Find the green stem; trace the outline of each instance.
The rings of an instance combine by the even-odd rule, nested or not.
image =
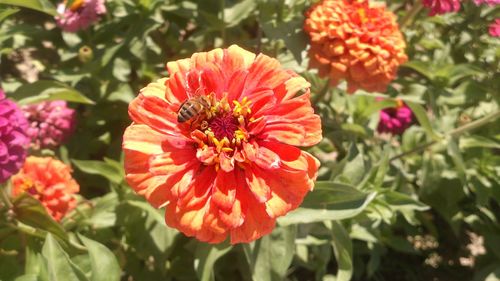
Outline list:
[[[493,113],[485,116],[481,118],[466,124],[449,132],[449,135],[454,137],[475,129],[480,127],[500,117],[500,110],[498,111]]]
[[[421,1],[416,1],[416,2],[404,17],[401,19],[400,24],[400,28],[402,29],[411,24],[418,13],[422,10],[423,6]]]
[[[0,187],[0,194],[1,198],[5,205],[6,206],[10,209],[14,206],[13,205],[10,200],[9,197],[6,192],[6,186],[5,184],[1,184]]]
[[[328,79],[325,84],[324,86],[319,93],[312,98],[312,104],[315,105],[324,98],[325,95],[327,94],[330,87],[330,79]]]
[[[473,130],[485,125],[490,122],[495,120],[500,117],[500,110],[499,110],[469,123],[462,126],[454,129],[447,133],[443,138],[450,137],[457,137],[465,133]],[[408,151],[402,153],[391,158],[390,162],[404,157],[411,154],[422,151],[435,144],[440,141],[431,141]]]

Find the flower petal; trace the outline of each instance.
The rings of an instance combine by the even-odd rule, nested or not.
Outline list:
[[[158,131],[168,134],[172,134],[179,131],[177,124],[177,109],[172,106],[163,99],[156,96],[148,95],[143,95],[148,91],[143,91],[140,95],[129,104],[129,114],[132,120],[136,123],[149,125],[152,128]]]
[[[232,208],[235,201],[236,195],[236,189],[238,188],[234,172],[226,172],[222,170],[218,170],[217,176],[212,194],[212,199],[215,204],[221,209],[227,210]]]
[[[245,173],[246,181],[248,187],[257,200],[261,203],[266,202],[271,196],[271,191],[264,177],[268,174],[258,167],[254,165],[245,169]]]
[[[244,222],[238,227],[230,230],[230,240],[231,244],[242,243],[249,243],[267,234],[271,233],[275,226],[276,220],[269,217],[269,216],[266,212],[264,204],[258,202],[249,191],[244,189],[240,192],[238,192],[237,197],[242,206],[244,217]]]

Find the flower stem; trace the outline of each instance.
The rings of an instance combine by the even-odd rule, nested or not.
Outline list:
[[[6,189],[7,185],[5,184],[1,184],[0,187],[0,196],[2,200],[6,207],[7,205],[8,209],[10,209],[14,206],[13,205],[10,200],[8,194],[7,196]]]
[[[330,87],[330,79],[328,79],[325,84],[324,86],[319,93],[312,98],[312,104],[315,105],[324,98],[325,95],[327,94]]]
[[[416,2],[404,17],[401,19],[400,24],[400,28],[402,29],[411,24],[418,13],[422,10],[423,6],[421,1],[416,1]]]
[[[499,110],[469,123],[462,126],[454,129],[447,133],[443,138],[450,137],[456,137],[485,125],[490,122],[500,117],[500,110]],[[424,150],[429,147],[439,142],[437,141],[431,141],[408,151],[402,153],[391,158],[390,162],[404,157],[411,154]]]

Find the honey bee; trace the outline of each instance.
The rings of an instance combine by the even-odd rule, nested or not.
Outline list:
[[[183,102],[180,106],[177,112],[177,122],[182,123],[199,118],[204,112],[210,108],[211,104],[210,100],[207,96],[203,95],[198,95],[188,99]]]

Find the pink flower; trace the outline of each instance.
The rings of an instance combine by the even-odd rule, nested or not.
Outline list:
[[[55,17],[58,25],[65,31],[70,32],[76,32],[79,30],[88,28],[89,25],[99,20],[99,16],[106,13],[106,8],[104,4],[104,0],[75,0],[70,7],[66,7],[66,1],[58,5],[57,10],[59,15]]]
[[[460,1],[458,0],[422,0],[424,6],[431,9],[429,13],[430,16],[433,16],[437,14],[443,14],[453,12],[457,12],[460,8]]]
[[[28,125],[26,118],[23,115],[21,110],[15,102],[5,98],[4,92],[0,88],[0,183],[6,182],[13,174],[17,173],[22,166],[25,160],[29,143],[29,139],[26,132]]]
[[[397,106],[393,108],[387,108],[381,111],[380,112],[380,120],[377,129],[378,133],[390,133],[395,135],[399,135],[403,134],[406,129],[410,126],[413,120],[413,114],[410,108],[404,104],[401,100],[397,100]]]
[[[500,19],[495,19],[495,21],[494,22],[490,24],[489,28],[489,32],[491,36],[496,37],[500,37]]]
[[[65,101],[53,101],[49,102],[43,102],[38,104],[23,106],[24,114],[28,120],[29,124],[28,134],[32,141],[32,147],[35,149],[56,147],[62,144],[74,131],[76,118],[74,109],[68,108]]]

